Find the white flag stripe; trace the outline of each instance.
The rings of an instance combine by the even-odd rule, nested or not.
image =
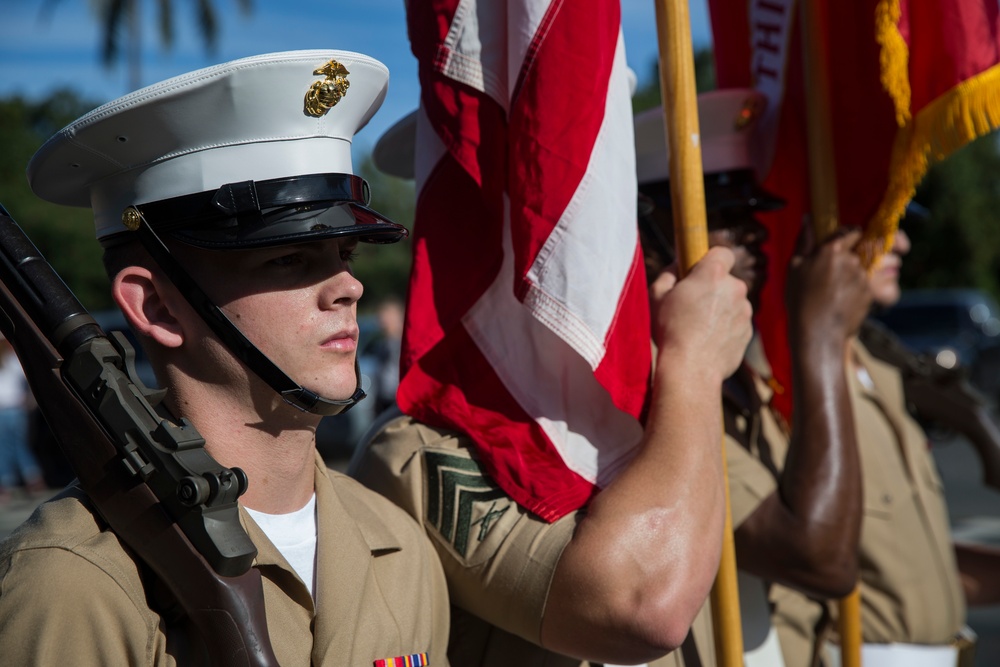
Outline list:
[[[633,268],[633,252],[637,243],[635,165],[634,143],[624,42],[620,32],[605,113],[586,172],[561,218],[539,253],[527,275],[536,293],[524,302],[536,312],[536,316],[572,344],[595,370],[605,355],[604,344],[618,310],[618,302]],[[634,222],[622,224],[623,218]]]
[[[767,3],[751,3],[749,12],[752,31],[754,83],[755,88],[767,97],[767,105],[759,124],[757,148],[755,152],[757,174],[768,174],[776,148],[780,114],[783,104],[791,36],[796,20],[795,0],[772,0]]]
[[[509,94],[513,94],[514,86],[521,72],[526,53],[534,40],[542,21],[548,12],[553,0],[533,0],[529,2],[512,2],[506,3],[508,12],[506,25],[508,30],[506,47],[507,55],[507,71],[511,77]],[[510,109],[510,99],[508,98],[505,108]]]
[[[462,0],[457,8],[444,43],[448,56],[446,63],[442,69],[442,73],[455,80],[487,94],[503,108],[508,109],[509,89],[511,85],[507,73],[505,16],[506,10],[503,3],[490,2],[480,3],[475,0]]]

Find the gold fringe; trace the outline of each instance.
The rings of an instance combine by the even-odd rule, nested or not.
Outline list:
[[[881,46],[880,57],[881,81],[882,85],[894,103],[897,123],[900,127],[904,127],[911,119],[911,90],[909,82],[908,63],[909,49],[897,26],[901,17],[900,0],[879,0],[875,10],[875,40]]]
[[[861,253],[866,265],[870,267],[883,254],[891,248],[898,223],[930,164],[946,157],[969,142],[1000,127],[1000,65],[996,65],[962,82],[937,98],[918,113],[913,121],[900,128],[895,141],[891,158],[889,183],[879,208],[867,227],[861,247]]]

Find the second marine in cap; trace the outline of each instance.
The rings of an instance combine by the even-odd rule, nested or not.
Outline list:
[[[726,458],[740,582],[741,612],[746,665],[810,666],[811,655],[783,652],[771,622],[768,596],[783,585],[796,594],[822,598],[839,597],[850,591],[856,578],[861,512],[861,486],[858,454],[844,368],[848,345],[863,320],[870,300],[864,271],[852,249],[860,233],[841,233],[821,244],[810,241],[807,232],[789,268],[787,303],[796,408],[791,426],[769,404],[775,388],[769,382],[769,370],[759,341],[752,342],[746,360],[723,387]],[[754,165],[756,124],[765,99],[756,91],[737,89],[705,93],[698,97],[710,246],[728,246],[737,256],[732,273],[745,282],[756,305],[767,277],[766,228],[755,215],[781,206],[782,201],[759,186]],[[658,109],[636,116],[636,141],[642,237],[648,266],[660,265],[672,224],[662,111]]]

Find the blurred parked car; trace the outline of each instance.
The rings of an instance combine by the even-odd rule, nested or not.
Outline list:
[[[947,368],[961,366],[967,369],[969,381],[995,403],[1000,396],[1000,308],[995,300],[984,291],[973,289],[927,289],[904,291],[898,304],[875,314],[875,318],[883,323],[914,351],[933,355],[940,365]]]

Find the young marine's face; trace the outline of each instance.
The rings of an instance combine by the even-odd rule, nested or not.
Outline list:
[[[903,256],[909,252],[911,245],[907,234],[900,228],[896,233],[892,248],[878,260],[869,273],[869,284],[873,299],[876,304],[885,307],[891,306],[898,302],[901,294],[899,279]]]
[[[358,386],[355,367],[358,337],[356,305],[363,292],[362,284],[353,276],[350,264],[357,245],[355,238],[333,239],[279,247],[233,251],[212,251],[194,250],[191,272],[211,298],[255,345],[297,383],[330,399],[348,399]]]

